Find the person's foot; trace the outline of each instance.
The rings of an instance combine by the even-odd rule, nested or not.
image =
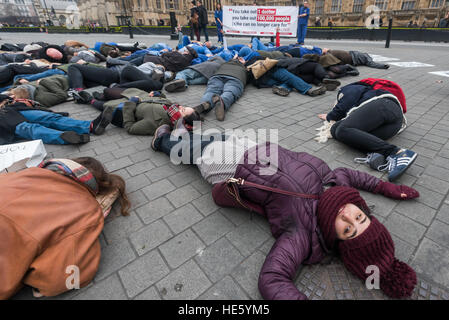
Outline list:
[[[306,95],[313,97],[324,94],[326,92],[326,88],[325,86],[321,86],[316,89],[309,89],[306,93]]]
[[[332,79],[328,79],[326,78],[322,80],[322,84],[325,86],[327,91],[334,91],[337,87],[341,85],[341,84],[338,80]]]
[[[411,150],[406,149],[402,149],[394,155],[387,157],[387,163],[383,166],[380,167],[380,171],[388,170],[388,180],[391,182],[399,178],[410,166],[417,158],[417,153]]]
[[[113,111],[115,111],[111,108],[105,108],[103,112],[95,119],[92,122],[92,127],[91,132],[97,135],[102,135],[104,132],[107,126],[111,123],[113,116]]]
[[[351,65],[347,64],[345,65],[346,67],[346,75],[354,76],[358,76],[360,74],[358,70],[358,69]]]
[[[365,163],[369,165],[372,169],[379,171],[382,171],[378,168],[382,168],[386,163],[386,159],[384,155],[377,153],[368,153],[366,158],[356,158],[353,160],[357,163]]]
[[[157,151],[156,143],[158,138],[162,137],[162,136],[171,132],[171,128],[170,125],[166,124],[163,124],[157,128],[154,134],[151,144],[152,149],[155,151]]]
[[[178,79],[167,83],[165,86],[165,90],[168,92],[178,92],[185,91],[186,89],[186,84],[184,79]]]
[[[76,103],[79,104],[88,104],[94,99],[92,95],[86,91],[78,91],[80,92],[75,92],[73,93],[73,97]]]
[[[65,131],[67,132],[63,132],[60,136],[61,139],[68,144],[81,144],[86,143],[90,141],[90,137],[89,134],[79,134],[73,131]]]
[[[390,67],[390,65],[386,64],[384,64],[383,68],[385,69],[389,69]]]
[[[289,90],[283,87],[279,86],[273,86],[272,88],[272,92],[275,94],[282,96],[288,96],[290,92],[289,91]]]
[[[219,121],[224,121],[225,117],[225,108],[224,103],[221,97],[217,95],[216,95],[212,97],[212,102],[214,106],[216,118]]]
[[[204,102],[193,108],[193,109],[199,113],[203,113],[209,110],[211,106],[211,105],[208,101]]]
[[[174,80],[176,75],[175,72],[169,71],[165,71],[164,76],[164,78],[165,82],[169,82]]]

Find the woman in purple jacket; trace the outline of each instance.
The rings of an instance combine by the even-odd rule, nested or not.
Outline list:
[[[356,188],[396,199],[404,200],[418,197],[420,193],[409,187],[385,182],[366,173],[347,168],[330,169],[324,161],[304,152],[294,152],[269,143],[258,144],[248,139],[231,135],[227,137],[221,134],[197,137],[191,132],[181,134],[171,132],[166,124],[156,130],[152,143],[153,149],[162,151],[171,157],[172,162],[197,165],[203,177],[210,183],[214,184],[212,192],[214,200],[219,206],[245,208],[256,212],[267,218],[276,241],[266,259],[259,276],[259,290],[265,299],[307,299],[292,283],[300,264],[312,264],[320,262],[328,251],[337,249],[346,267],[364,281],[370,274],[364,272],[369,265],[378,266],[380,277],[380,287],[389,297],[400,298],[410,296],[416,283],[416,274],[408,265],[394,258],[394,242],[387,230],[371,213]],[[230,194],[226,180],[234,177],[238,184],[239,202]],[[282,194],[278,190],[311,195],[312,198]],[[266,189],[261,189],[253,184],[261,185]]]

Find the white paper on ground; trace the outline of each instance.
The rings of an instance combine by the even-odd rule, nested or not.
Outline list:
[[[441,76],[448,77],[449,77],[449,71],[436,71],[434,72],[430,72],[428,73]]]
[[[27,167],[34,167],[38,165],[43,161],[47,154],[42,140],[35,140],[31,141],[13,144],[5,145],[0,146],[0,172],[18,171]]]
[[[400,67],[410,68],[417,67],[433,67],[434,65],[418,62],[413,61],[409,62],[392,62],[388,64],[393,65]]]
[[[368,54],[372,57],[373,61],[378,62],[395,61],[401,60],[398,58],[392,58],[381,56],[382,55]]]

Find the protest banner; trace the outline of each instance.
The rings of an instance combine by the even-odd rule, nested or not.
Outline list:
[[[44,159],[47,154],[41,139],[31,141],[13,144],[5,145],[0,146],[0,173],[12,172],[21,170],[27,167],[34,167],[38,165]]]
[[[276,36],[276,28],[279,27],[280,36],[289,37],[296,37],[298,18],[298,11],[297,7],[291,6],[274,7],[272,6],[223,6],[223,29],[226,35],[259,36]]]

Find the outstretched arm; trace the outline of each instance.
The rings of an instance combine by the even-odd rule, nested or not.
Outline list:
[[[265,261],[259,276],[259,282],[258,284],[259,290],[264,299],[273,300],[307,300],[306,296],[298,290],[293,282],[293,279],[299,267],[309,254],[310,248],[310,240],[307,230],[301,229],[291,233],[286,232],[279,237],[273,246]]]

